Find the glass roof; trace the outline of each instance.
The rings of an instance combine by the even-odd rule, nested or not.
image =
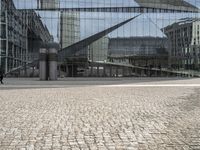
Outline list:
[[[50,4],[55,4],[55,7],[60,8],[82,8],[99,7],[138,7],[139,5],[133,0],[40,0],[41,2],[43,1],[43,4],[46,5],[50,6]],[[17,9],[36,9],[37,7],[37,0],[13,0],[15,5]],[[39,2],[39,4],[41,8],[41,4]]]
[[[15,4],[16,8],[21,9],[35,9],[39,7],[37,6],[41,7],[41,3],[40,2],[43,2],[43,5],[50,6],[50,4],[55,4],[54,6],[58,8],[81,8],[100,7],[138,7],[140,6],[161,8],[165,7],[168,8],[172,5],[177,6],[191,7],[195,6],[199,8],[200,8],[200,0],[166,0],[168,1],[164,0],[40,0],[39,3],[37,5],[37,0],[13,0]]]
[[[200,14],[190,13],[186,15],[183,13],[149,13],[147,14],[143,14],[138,17],[130,22],[126,24],[112,32],[108,35],[106,36],[113,37],[133,37],[144,36],[161,37],[165,37],[165,35],[162,31],[162,28],[185,19],[190,18],[200,18]],[[79,16],[80,22],[80,39],[84,39],[99,32],[111,27],[132,17],[138,15],[135,13],[106,13],[102,12],[98,13],[84,12],[80,12]],[[36,12],[40,15],[43,22],[46,25],[56,41],[59,41],[58,37],[59,33],[59,28],[60,18],[59,20],[60,12],[58,11],[38,11]]]
[[[76,7],[84,8],[91,7],[137,7],[139,6],[135,1],[131,0],[72,0],[74,1],[70,0],[60,0],[60,6],[61,8]]]
[[[169,25],[179,21],[183,18],[200,18],[200,14],[198,13],[145,13],[140,16],[134,20],[119,28],[108,35],[110,37],[125,37],[144,36],[148,36],[161,37],[165,36],[161,30],[163,28]],[[121,12],[117,13],[111,12],[80,12],[80,39],[84,39],[103,30],[132,17],[138,14],[136,13],[129,13]],[[136,2],[137,0],[79,0],[60,0],[59,6],[62,8],[74,8],[81,7],[79,8],[92,7],[121,7],[119,6],[128,7],[136,7],[140,6]],[[59,35],[60,25],[59,27],[60,19],[60,11],[36,11],[40,15],[43,22],[45,24],[56,41],[59,41]],[[21,9],[37,9],[37,0],[14,0],[16,8]],[[184,0],[188,3],[196,6],[200,6],[200,0]],[[59,0],[43,0],[47,2],[57,1]],[[153,0],[147,0],[149,2]],[[154,0],[155,2],[160,0]],[[144,2],[145,0],[141,0]],[[172,0],[167,0],[170,1]],[[177,1],[179,0],[174,0]]]
[[[168,4],[164,7],[169,7],[169,5],[179,6],[182,5],[191,7],[195,6],[199,8],[200,8],[200,0],[185,0],[183,3],[183,0],[167,0],[169,1],[163,0],[40,0],[38,4],[37,5],[37,0],[13,0],[15,5],[17,9],[35,9],[39,7],[42,7],[41,4],[42,1],[44,6],[45,4],[47,8],[48,7],[53,7],[51,6],[55,4],[55,7],[58,8],[81,8],[100,7],[136,7],[143,6],[148,7],[153,7],[153,6],[157,8],[161,7],[162,9],[163,5],[164,4]]]

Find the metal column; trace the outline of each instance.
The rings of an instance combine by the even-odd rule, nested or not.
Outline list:
[[[48,80],[47,69],[47,49],[45,48],[40,48],[40,59],[39,68],[39,72],[40,80]]]
[[[48,50],[49,52],[48,59],[49,63],[48,61],[49,65],[49,80],[57,80],[57,63],[58,55],[59,45],[56,43],[52,43],[48,45],[49,49]]]

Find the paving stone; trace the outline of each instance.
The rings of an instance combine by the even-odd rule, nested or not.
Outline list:
[[[86,149],[95,150],[117,149],[122,150],[146,150],[179,149],[181,150],[200,149],[200,106],[199,102],[200,96],[200,87],[133,87],[97,86],[93,85],[86,87],[48,88],[37,89],[39,88],[23,89],[8,89],[0,90],[0,150],[11,149],[25,149],[29,150],[48,149],[75,150],[77,149],[88,150]]]

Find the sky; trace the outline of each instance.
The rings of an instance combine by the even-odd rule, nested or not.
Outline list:
[[[134,20],[127,24],[114,31],[107,36],[112,37],[121,37],[144,36],[165,37],[165,36],[160,29],[177,21],[182,18],[191,17],[195,18],[196,17],[200,17],[199,14],[181,13],[157,13],[153,14],[143,14]],[[112,26],[125,20],[137,15],[137,13],[112,13],[98,12],[100,13],[95,12],[91,13],[87,12],[80,12],[80,28],[81,34],[80,32],[81,39],[83,39],[94,34]],[[139,5],[133,0],[60,0],[60,8],[92,7],[117,7],[121,6],[126,7],[128,6],[133,7]],[[59,41],[58,35],[59,27],[59,20],[60,12],[56,11],[36,11],[41,17],[43,22],[48,28],[50,32],[54,37],[55,41]],[[36,0],[14,0],[15,6],[19,9],[36,9],[37,7]],[[188,2],[196,6],[200,6],[200,0],[185,0]]]
[[[90,7],[114,7],[121,6],[126,7],[130,6],[134,7],[135,6],[140,6],[133,0],[60,0],[60,8],[72,8],[83,7],[81,8]],[[19,9],[25,9],[23,8],[30,9],[36,9],[37,7],[37,0],[13,0],[15,4],[15,6]]]
[[[140,6],[133,0],[59,0],[60,2],[60,7],[63,8],[71,8],[84,7],[82,8],[89,7],[122,7],[120,6],[127,7],[135,7]],[[15,4],[15,6],[19,9],[24,9],[22,8],[31,9],[36,9],[37,7],[37,0],[13,0]],[[200,0],[184,0],[187,2],[195,6],[200,8]]]

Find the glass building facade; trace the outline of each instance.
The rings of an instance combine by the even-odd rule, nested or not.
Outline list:
[[[105,0],[1,0],[0,5],[1,5],[0,50],[0,65],[2,70],[6,73],[31,63],[39,59],[39,49],[41,45],[52,42],[59,43],[61,48],[59,52],[59,63],[58,70],[66,76],[114,76],[123,75],[124,67],[132,68],[129,75],[142,75],[135,70],[143,67],[143,70],[152,69],[160,69],[174,71],[191,71],[198,75],[200,68],[200,14],[199,10],[200,6],[200,0]],[[110,71],[116,67],[115,71]],[[112,67],[106,70],[109,66]],[[147,73],[142,74],[147,76]],[[35,65],[37,69],[37,63]]]

